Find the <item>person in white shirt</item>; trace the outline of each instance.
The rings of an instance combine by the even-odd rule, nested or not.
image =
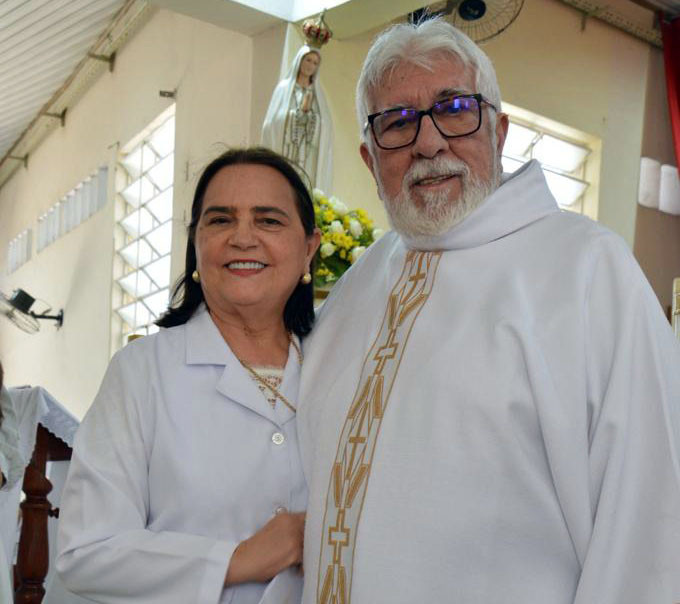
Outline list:
[[[302,535],[307,494],[298,452],[295,416],[301,363],[300,339],[310,331],[314,316],[310,266],[319,241],[310,194],[290,162],[270,150],[257,148],[227,151],[207,166],[199,180],[194,198],[186,254],[185,274],[175,292],[174,305],[158,322],[161,332],[132,342],[114,356],[96,398],[77,433],[69,474],[62,496],[56,568],[70,591],[99,602],[246,604],[300,600]]]
[[[304,604],[440,603],[569,604],[656,604],[680,602],[680,487],[678,455],[680,428],[680,350],[655,296],[622,239],[581,215],[560,211],[535,160],[511,175],[502,175],[501,153],[508,127],[491,61],[471,40],[445,22],[438,20],[396,25],[379,36],[367,55],[356,90],[362,157],[372,173],[394,229],[373,245],[334,287],[306,344],[297,429],[309,492],[304,551]]]
[[[22,476],[27,462],[23,458],[19,446],[19,437],[15,407],[7,389],[3,386],[4,380],[4,369],[0,363],[0,489],[10,490]]]
[[[17,418],[13,401],[4,385],[4,371],[0,362],[0,504],[3,499],[22,477],[27,462],[23,458],[20,448],[20,439],[17,427]],[[14,543],[4,543],[0,542],[0,602],[11,602],[13,598],[12,564],[11,553],[14,549]]]

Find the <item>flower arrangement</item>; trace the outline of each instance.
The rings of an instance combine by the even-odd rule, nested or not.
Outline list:
[[[314,278],[314,284],[318,287],[327,287],[337,281],[348,268],[363,254],[366,249],[384,233],[381,229],[373,228],[373,224],[364,209],[349,210],[346,205],[334,196],[328,197],[318,189],[313,190],[313,200],[316,223],[321,232],[321,241]]]

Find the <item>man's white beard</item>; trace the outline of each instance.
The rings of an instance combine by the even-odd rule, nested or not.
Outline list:
[[[436,157],[432,159],[422,159],[414,161],[405,175],[400,193],[391,198],[387,196],[378,171],[376,177],[379,194],[385,205],[392,228],[401,234],[413,239],[423,239],[445,233],[459,223],[487,198],[499,186],[501,170],[500,161],[495,157],[489,181],[483,181],[471,174],[469,167],[466,163],[450,158]],[[446,190],[421,193],[422,203],[418,206],[412,195],[411,185],[422,179],[450,173],[460,174],[461,184],[461,192],[458,199],[450,199]]]

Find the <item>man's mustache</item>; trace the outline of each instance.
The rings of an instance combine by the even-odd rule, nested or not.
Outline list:
[[[404,185],[409,187],[425,179],[436,178],[446,176],[462,176],[465,181],[470,177],[470,168],[465,162],[448,158],[439,157],[430,160],[426,159],[420,159],[415,161],[410,167],[406,173],[403,180]]]

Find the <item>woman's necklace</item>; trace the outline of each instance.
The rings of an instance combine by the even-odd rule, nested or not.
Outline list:
[[[275,398],[280,399],[292,412],[296,413],[296,407],[291,404],[288,400],[275,386],[265,379],[247,363],[241,359],[239,359],[242,365],[260,385],[272,392]],[[288,331],[289,344],[293,346],[296,351],[299,365],[301,366],[303,361],[303,357],[299,347]]]

